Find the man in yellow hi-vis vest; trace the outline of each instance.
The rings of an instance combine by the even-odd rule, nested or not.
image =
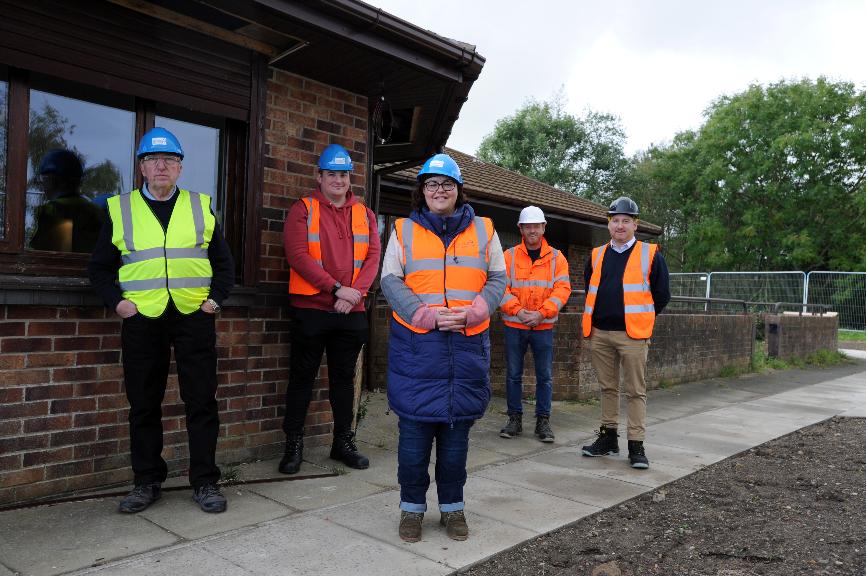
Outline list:
[[[180,394],[185,404],[189,449],[189,477],[194,499],[205,513],[222,513],[228,505],[218,486],[221,472],[214,461],[219,427],[217,399],[215,315],[233,287],[234,262],[210,207],[211,197],[176,187],[182,170],[183,150],[176,136],[163,128],[155,127],[143,135],[136,153],[145,184],[142,189],[108,199],[108,217],[94,248],[89,268],[91,283],[108,307],[124,319],[121,332],[125,390],[130,405],[129,418],[134,489],[120,502],[119,512],[134,513],[144,510],[161,497],[161,485],[167,478],[167,465],[162,457],[163,439],[161,406],[167,383],[172,346],[175,354]]]
[[[657,245],[635,240],[639,213],[637,204],[628,197],[620,197],[610,205],[608,213],[610,242],[593,250],[585,269],[586,300],[582,321],[583,337],[590,340],[592,361],[602,392],[602,421],[597,441],[581,449],[584,456],[601,456],[618,453],[619,386],[621,373],[627,401],[629,465],[638,469],[646,469],[650,465],[644,449],[646,409],[646,367],[649,343],[656,317],[670,301],[668,269]]]

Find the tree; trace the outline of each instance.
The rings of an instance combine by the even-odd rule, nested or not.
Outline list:
[[[697,132],[680,133],[668,147],[650,150],[644,158],[651,165],[641,168],[673,214],[666,216],[671,236],[681,245],[682,267],[687,270],[851,270],[866,267],[866,249],[860,239],[866,214],[866,94],[857,91],[852,83],[822,79],[781,82],[767,86],[753,85],[739,95],[719,97],[705,112],[706,122]]]
[[[625,134],[617,118],[611,115],[588,111],[584,117],[575,117],[564,111],[564,97],[560,91],[550,102],[529,101],[512,115],[498,121],[492,133],[485,137],[476,154],[479,159],[490,162],[566,191],[591,199],[604,202],[616,196],[629,165],[623,151]]]

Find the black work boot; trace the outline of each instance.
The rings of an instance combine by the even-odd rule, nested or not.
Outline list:
[[[119,505],[119,512],[126,513],[137,513],[144,510],[161,497],[161,483],[150,483],[148,484],[136,485],[130,493],[122,499]]]
[[[522,413],[508,413],[508,421],[504,427],[500,430],[500,437],[505,438],[511,438],[522,434]]]
[[[629,440],[628,442],[629,460],[632,468],[641,469],[647,469],[649,466],[649,462],[644,450],[643,441]]]
[[[538,415],[536,418],[535,434],[541,442],[550,443],[554,442],[555,437],[549,422],[549,416],[543,415]]]
[[[582,447],[582,455],[591,457],[609,455],[619,453],[617,428],[606,427],[602,425],[598,433],[598,438],[590,445]]]
[[[303,457],[303,435],[295,435],[293,436],[287,436],[284,455],[279,464],[278,469],[280,473],[287,474],[294,474],[299,471]]]
[[[359,452],[354,441],[355,434],[353,431],[337,432],[335,430],[330,456],[331,459],[341,461],[350,468],[359,469],[368,469],[370,460]]]

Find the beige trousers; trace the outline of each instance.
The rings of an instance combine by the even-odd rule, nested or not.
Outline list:
[[[643,441],[645,437],[646,411],[646,368],[649,339],[631,339],[625,331],[606,331],[593,328],[590,339],[592,364],[596,372],[602,394],[602,426],[614,428],[618,427],[619,413],[619,388],[621,375],[627,400],[627,439]]]

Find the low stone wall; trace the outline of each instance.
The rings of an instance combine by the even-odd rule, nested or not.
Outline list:
[[[727,316],[723,315],[667,314],[657,318],[648,361],[648,384],[650,388],[657,387],[660,382],[677,383],[717,376],[725,366],[747,367],[751,361],[755,339],[753,315]],[[595,393],[599,388],[591,365],[589,345],[584,343],[581,331],[581,315],[575,311],[561,314],[556,328],[553,373],[555,400],[581,399]],[[375,308],[374,334],[371,342],[373,363],[370,375],[373,388],[386,389],[387,355],[390,309],[383,305]],[[502,323],[497,313],[491,324],[492,357],[491,362],[491,380],[494,394],[504,397],[506,368]],[[526,355],[524,367],[524,396],[534,396],[535,376],[531,354]]]
[[[784,359],[807,356],[821,349],[834,350],[838,349],[838,316],[798,315],[783,314],[779,315],[766,314],[764,318],[768,355]]]

